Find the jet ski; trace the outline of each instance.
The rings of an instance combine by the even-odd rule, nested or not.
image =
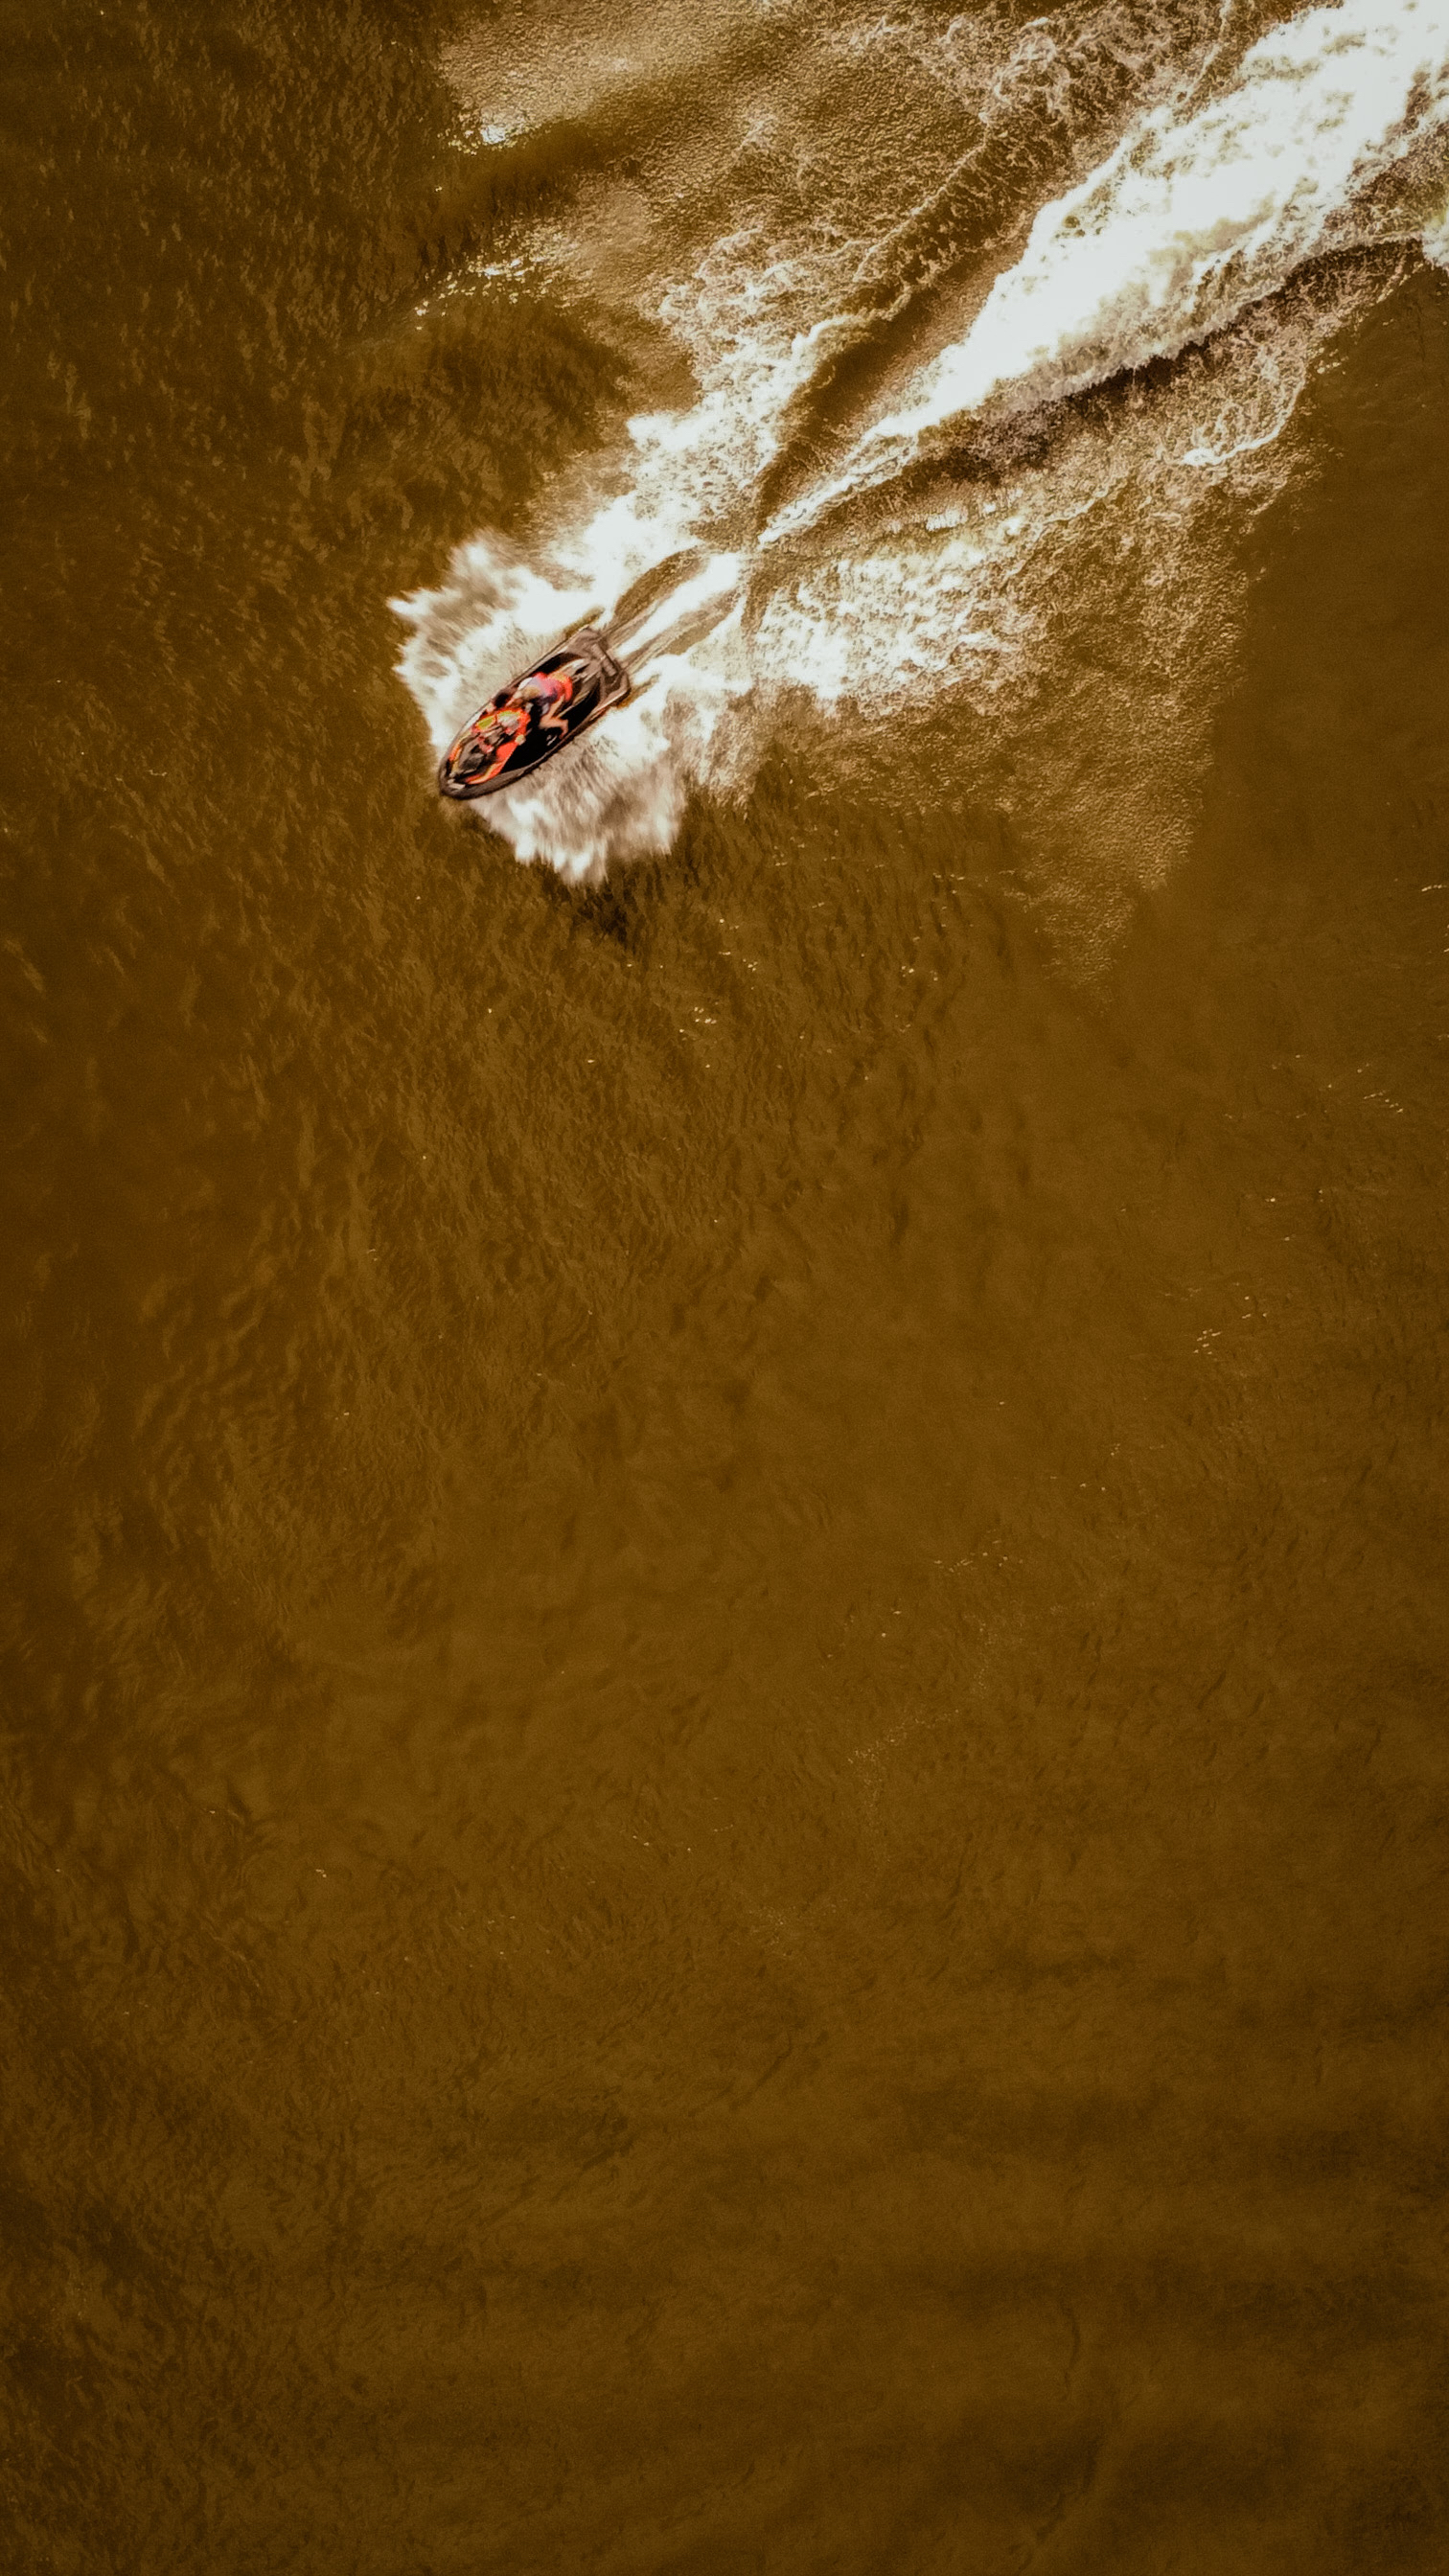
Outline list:
[[[474,800],[506,789],[540,768],[631,693],[631,678],[598,629],[585,627],[572,634],[490,699],[462,728],[439,766],[439,793],[451,800]]]

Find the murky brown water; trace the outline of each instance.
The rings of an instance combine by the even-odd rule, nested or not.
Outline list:
[[[760,613],[748,756],[686,777],[668,843],[583,888],[439,810],[389,598],[445,580],[451,549],[487,526],[527,551],[573,511],[571,476],[627,453],[626,415],[691,402],[687,358],[620,283],[709,121],[804,95],[790,11],[757,22],[620,21],[622,104],[573,40],[547,122],[536,29],[502,16],[523,140],[478,146],[479,20],[451,10],[11,1],[7,50],[6,1119],[5,2149],[7,2566],[23,2572],[957,2576],[1431,2570],[1445,2555],[1444,2261],[1446,644],[1449,640],[1449,279],[1407,246],[1336,252],[1268,308],[1313,357],[1270,459],[1187,506],[1108,476],[1093,543],[1000,577],[1077,603],[1013,628],[1008,678],[941,686],[886,742],[781,681],[786,588]],[[1053,112],[1012,168],[1032,210],[1106,147]],[[1060,432],[1113,457],[1210,355]],[[706,144],[687,257],[729,231],[733,163]],[[1095,109],[1117,135],[1156,63],[1136,57]],[[879,119],[812,89],[838,158]],[[978,22],[1004,61],[1028,13]]]

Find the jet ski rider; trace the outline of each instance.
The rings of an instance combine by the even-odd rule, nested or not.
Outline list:
[[[539,710],[539,732],[562,736],[568,730],[568,711],[574,700],[583,669],[579,662],[573,661],[554,671],[529,676],[520,682],[513,694],[515,702],[525,705],[537,705]]]
[[[554,671],[531,675],[523,679],[505,699],[487,712],[487,723],[479,726],[474,736],[474,745],[487,763],[464,760],[468,776],[486,782],[498,777],[526,742],[536,710],[539,734],[564,738],[568,730],[568,716],[583,675],[583,665],[574,661]]]

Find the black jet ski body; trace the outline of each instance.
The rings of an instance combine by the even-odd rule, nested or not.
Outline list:
[[[537,770],[630,694],[631,678],[598,629],[584,628],[572,634],[494,696],[461,729],[439,767],[438,784],[444,798],[470,801],[505,790]]]

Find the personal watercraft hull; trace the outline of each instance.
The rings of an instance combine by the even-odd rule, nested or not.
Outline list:
[[[631,695],[631,677],[596,628],[577,630],[484,704],[461,730],[439,766],[439,793],[454,801],[474,801],[517,784],[556,757],[611,709]]]

